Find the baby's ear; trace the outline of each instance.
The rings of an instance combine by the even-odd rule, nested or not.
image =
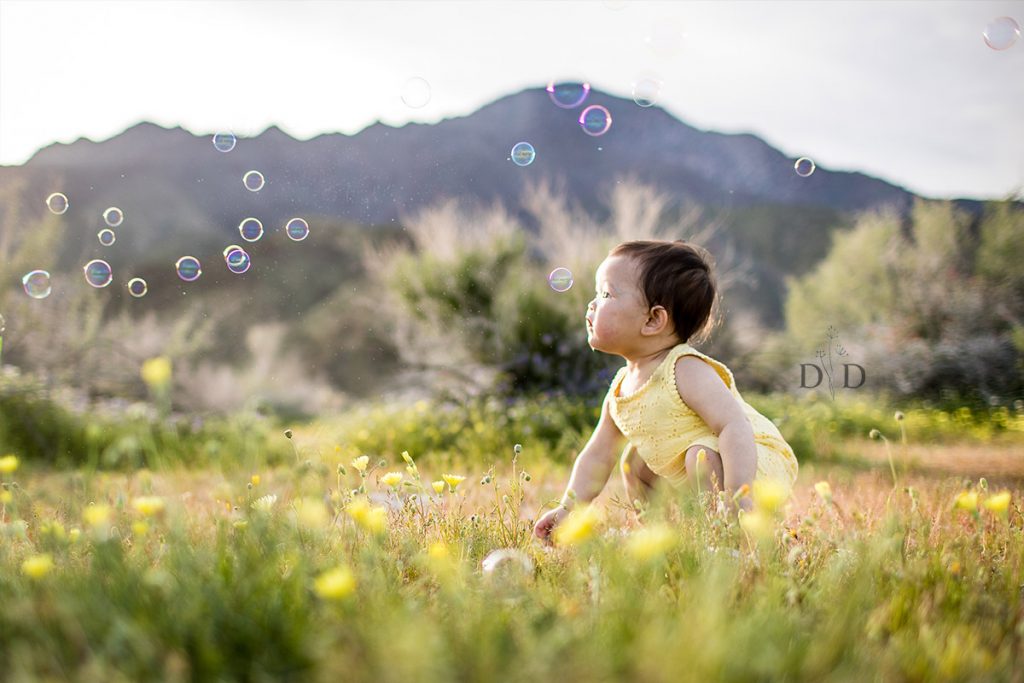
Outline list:
[[[664,306],[657,305],[650,308],[646,327],[651,333],[656,334],[667,328],[672,323],[667,310]]]

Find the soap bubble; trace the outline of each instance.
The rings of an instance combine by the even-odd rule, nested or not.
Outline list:
[[[197,258],[190,256],[183,256],[177,260],[175,267],[177,274],[182,281],[191,282],[197,280],[201,274],[201,264]]]
[[[104,228],[97,233],[97,237],[100,243],[104,246],[109,246],[113,245],[116,239],[116,235],[114,231],[108,228]]]
[[[635,103],[642,107],[650,107],[657,103],[660,96],[662,81],[658,79],[650,77],[645,77],[633,83],[633,99]]]
[[[402,87],[401,98],[404,103],[411,108],[421,108],[427,105],[431,98],[431,85],[424,79],[417,76],[408,79]]]
[[[262,224],[257,218],[247,217],[239,224],[239,231],[242,238],[249,242],[254,242],[260,239],[264,233]]]
[[[309,227],[307,222],[301,218],[291,218],[286,225],[286,233],[289,238],[294,241],[303,241],[309,234]]]
[[[484,575],[492,579],[500,577],[511,578],[521,578],[532,577],[534,570],[534,564],[530,557],[520,550],[512,548],[496,549],[489,554],[482,560],[482,568]]]
[[[243,179],[243,184],[248,191],[253,192],[258,192],[264,187],[265,179],[263,175],[259,171],[251,170],[244,174]]]
[[[536,155],[534,147],[528,142],[519,142],[511,149],[511,160],[517,165],[522,167],[530,165],[534,160]]]
[[[227,132],[218,132],[213,137],[213,145],[218,151],[224,153],[232,151],[236,145],[237,139],[233,133]]]
[[[569,269],[563,267],[559,267],[552,270],[548,277],[549,286],[555,291],[560,293],[568,291],[571,287],[573,283],[573,277]]]
[[[112,280],[112,272],[110,264],[101,259],[94,259],[86,264],[83,268],[85,278],[88,284],[95,288],[103,288],[108,286]]]
[[[1020,26],[1013,18],[1004,16],[994,19],[988,24],[983,32],[983,37],[987,45],[994,50],[1004,50],[1009,48],[1016,42],[1020,35]]]
[[[148,288],[146,281],[142,278],[136,277],[128,281],[127,288],[132,297],[139,298],[147,294]]]
[[[598,105],[591,105],[583,110],[580,115],[578,122],[582,128],[588,135],[595,136],[599,136],[604,134],[610,129],[612,122],[612,118],[610,113],[605,107]]]
[[[587,97],[590,91],[590,87],[589,83],[577,83],[571,82],[557,83],[551,80],[546,89],[550,98],[558,107],[566,109],[572,109],[582,104]]]
[[[33,270],[23,276],[22,281],[25,292],[31,297],[37,299],[42,299],[47,297],[51,292],[51,288],[50,273],[44,270]]]
[[[65,214],[69,206],[69,202],[66,196],[61,193],[57,192],[49,195],[46,200],[47,208],[53,213],[57,215]]]
[[[251,260],[248,253],[243,249],[236,245],[231,245],[225,249],[224,254],[225,262],[229,270],[235,274],[242,274],[248,271],[251,265]]]
[[[794,165],[794,168],[797,174],[802,177],[808,177],[815,171],[816,167],[814,162],[810,159],[806,157],[802,157],[797,159]]]
[[[118,227],[123,221],[124,216],[122,210],[116,207],[110,207],[103,212],[103,219],[107,226],[112,227]]]

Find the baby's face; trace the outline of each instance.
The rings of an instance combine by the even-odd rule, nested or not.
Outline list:
[[[599,265],[595,278],[595,298],[589,303],[586,318],[589,345],[596,350],[617,354],[624,350],[628,351],[641,338],[640,331],[647,318],[648,311],[644,303],[644,298],[639,288],[639,272],[634,262],[626,256],[609,256]]]

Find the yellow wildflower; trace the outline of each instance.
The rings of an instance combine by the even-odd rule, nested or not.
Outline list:
[[[392,487],[397,487],[402,480],[404,476],[399,472],[389,472],[381,477],[381,481],[386,485]]]
[[[432,486],[436,493],[441,494],[445,487],[445,482],[442,480],[432,481]]]
[[[815,490],[825,503],[831,504],[832,500],[832,491],[829,482],[825,481],[819,481],[814,486]]]
[[[40,554],[28,558],[22,563],[21,568],[22,573],[32,579],[38,580],[46,575],[53,569],[54,563],[51,555],[47,554]]]
[[[636,561],[645,562],[659,558],[674,547],[678,540],[678,532],[668,525],[663,523],[658,523],[646,527],[634,533],[627,542],[626,550]]]
[[[964,510],[970,512],[977,512],[978,495],[977,491],[963,491],[956,495],[954,506],[954,508]]]
[[[449,474],[444,474],[442,477],[443,481],[449,485],[451,491],[454,492],[456,488],[465,478],[464,476]]]
[[[760,541],[766,540],[770,538],[772,534],[772,519],[760,510],[756,510],[753,512],[746,512],[741,510],[739,518],[739,523],[742,529],[750,536]]]
[[[109,523],[111,515],[111,509],[109,505],[103,504],[87,506],[83,512],[83,520],[91,527],[101,527],[105,526]]]
[[[170,359],[165,356],[161,356],[149,359],[144,362],[141,369],[141,376],[144,382],[152,389],[156,390],[164,388],[169,384],[172,373],[172,365]]]
[[[307,529],[323,529],[329,522],[329,516],[323,501],[316,498],[302,498],[294,501],[293,505],[295,510],[295,514],[294,519],[300,527]]]
[[[71,543],[75,543],[79,540],[81,535],[81,531],[79,528],[75,527],[68,532],[69,540]]]
[[[788,496],[788,491],[783,485],[772,479],[760,479],[753,482],[752,493],[754,505],[760,510],[768,514],[774,514],[785,501]]]
[[[352,594],[356,587],[356,578],[350,567],[340,566],[321,573],[314,581],[314,589],[321,598],[329,600],[341,600]]]
[[[250,480],[253,487],[259,486],[261,479],[259,474],[253,474]]]
[[[384,531],[386,526],[387,512],[386,508],[377,506],[373,506],[364,498],[357,498],[350,503],[346,508],[346,512],[361,526],[373,533],[378,534]]]
[[[19,467],[19,460],[14,454],[8,454],[0,458],[0,474],[9,474],[14,472]]]
[[[4,504],[9,503],[13,500],[13,494],[8,490],[0,490],[0,504]]]
[[[1005,490],[997,494],[987,497],[983,503],[983,506],[990,511],[1004,517],[1008,516],[1008,509],[1011,498],[1010,492]]]
[[[361,473],[365,473],[370,458],[366,455],[362,455],[354,459],[351,464],[355,469]]]
[[[147,534],[149,530],[149,526],[146,522],[141,520],[136,520],[138,521],[133,522],[131,526],[133,534],[141,538]]]
[[[133,504],[133,508],[146,517],[153,517],[163,512],[165,508],[165,503],[162,498],[154,496],[145,496],[134,499]]]
[[[555,527],[553,534],[554,541],[560,545],[576,545],[584,542],[593,536],[600,521],[600,515],[597,509],[592,505],[585,505],[572,510],[559,526]]]

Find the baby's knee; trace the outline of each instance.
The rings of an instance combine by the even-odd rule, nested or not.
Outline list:
[[[716,451],[703,445],[695,445],[686,450],[685,457],[685,465],[687,473],[693,473],[695,477],[705,479],[713,477],[718,486],[721,487],[723,480],[723,468],[720,454]],[[703,449],[705,456],[702,461],[699,454]]]

